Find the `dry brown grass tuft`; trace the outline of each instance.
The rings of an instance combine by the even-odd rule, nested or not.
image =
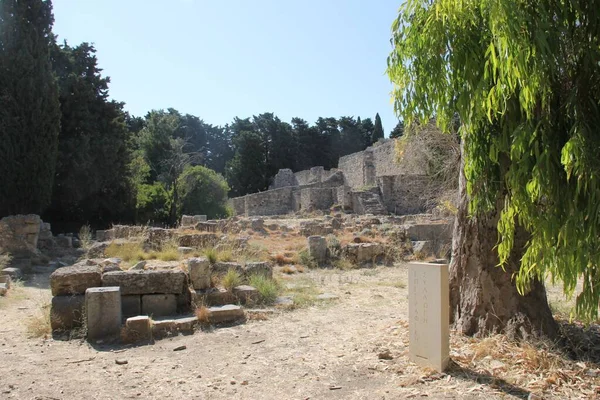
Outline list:
[[[202,305],[195,310],[195,314],[198,319],[199,323],[204,324],[209,324],[210,322],[210,312],[208,308],[206,306]]]
[[[288,265],[285,265],[281,270],[282,273],[290,275],[296,273],[297,271],[297,269],[292,267]]]
[[[281,266],[282,265],[290,264],[294,262],[293,258],[288,257],[281,253],[279,253],[272,256],[271,255],[271,260],[276,263],[276,264]]]
[[[50,302],[45,302],[39,305],[39,309],[36,310],[34,315],[29,318],[26,323],[27,332],[29,337],[36,338],[46,338],[50,336],[52,332],[51,326],[50,315]]]

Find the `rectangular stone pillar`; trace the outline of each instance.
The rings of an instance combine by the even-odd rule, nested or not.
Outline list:
[[[88,288],[85,293],[85,305],[87,333],[88,340],[93,341],[104,339],[112,339],[120,336],[122,318],[121,293],[119,287],[97,287],[95,288]]]
[[[449,360],[449,295],[448,264],[420,262],[411,262],[409,266],[409,331],[410,335],[409,352],[409,359],[422,367],[429,367],[441,372],[447,367]]]

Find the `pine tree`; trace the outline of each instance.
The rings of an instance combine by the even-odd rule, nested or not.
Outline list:
[[[377,112],[375,119],[375,123],[372,139],[373,144],[379,140],[384,138],[384,132],[381,119],[378,113]]]
[[[61,110],[61,127],[59,136],[58,157],[51,205],[43,217],[54,224],[62,222],[89,223],[105,226],[116,220],[132,218],[133,198],[129,176],[128,166],[130,159],[129,149],[127,144],[129,136],[122,104],[108,99],[108,90],[109,78],[101,76],[101,71],[98,67],[94,47],[86,42],[72,48],[66,42],[62,45],[54,47],[52,54],[53,65],[58,79]]]
[[[397,124],[390,134],[390,138],[398,138],[404,135],[404,124],[402,120],[399,120]]]
[[[55,170],[60,120],[58,89],[50,61],[50,47],[55,42],[51,31],[53,23],[52,5],[50,0],[1,0],[0,5],[0,206],[0,216],[21,213],[41,213],[50,202]]]

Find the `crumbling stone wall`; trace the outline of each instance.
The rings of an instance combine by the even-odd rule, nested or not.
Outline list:
[[[292,211],[292,187],[286,187],[284,188],[276,189],[258,193],[246,195],[244,198],[245,200],[245,216],[256,216],[275,215],[286,214]]]
[[[427,199],[424,196],[425,189],[428,183],[428,177],[424,175],[395,175],[393,176],[383,176],[377,178],[378,185],[381,193],[383,202],[389,212],[402,215],[409,214],[417,214],[425,211]]]
[[[348,186],[343,185],[336,188],[336,198],[335,203],[341,206],[345,210],[353,210],[352,197],[352,189]]]
[[[245,201],[245,197],[238,197],[236,198],[230,199],[231,205],[236,215],[245,215],[245,207],[246,209]]]
[[[369,148],[371,151],[376,171],[376,177],[386,176],[399,175],[408,173],[406,172],[397,161],[396,148],[397,139],[391,139],[384,141],[379,144]]]
[[[270,190],[275,189],[292,186],[298,186],[298,182],[295,175],[291,169],[280,169],[274,178],[273,182],[269,188]]]
[[[365,186],[365,161],[364,152],[357,152],[340,158],[338,164],[338,169],[343,172],[345,180],[345,184],[353,188],[359,188]]]
[[[324,210],[330,208],[333,204],[334,198],[333,193],[333,189],[329,188],[306,188],[301,190],[301,210],[309,211],[318,210]]]
[[[297,183],[299,186],[303,186],[307,185],[321,182],[325,173],[324,166],[317,166],[312,168],[309,170],[299,171],[294,174],[296,178]]]
[[[19,215],[3,217],[0,221],[0,253],[5,252],[15,255],[30,255],[36,253],[38,242],[40,229],[42,225],[42,221],[38,215],[31,214],[27,215]]]

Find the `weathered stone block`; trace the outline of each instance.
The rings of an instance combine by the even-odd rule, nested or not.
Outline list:
[[[233,288],[233,293],[236,297],[239,303],[246,305],[249,304],[254,304],[258,301],[259,297],[259,293],[257,289],[251,286],[247,285],[241,285]]]
[[[84,322],[84,317],[85,295],[76,295],[74,296],[56,296],[52,298],[50,316],[51,327],[53,331],[71,330],[71,329],[83,326]]]
[[[101,242],[105,240],[106,232],[105,230],[96,230],[96,232],[95,237],[96,241]]]
[[[152,328],[151,319],[147,316],[137,316],[126,319],[124,335],[123,340],[128,343],[144,342],[152,340]]]
[[[218,236],[214,233],[199,233],[195,234],[190,234],[182,235],[177,238],[179,246],[197,248],[201,248],[210,246],[215,245],[218,241]]]
[[[194,228],[199,231],[204,232],[216,232],[217,230],[217,223],[213,222],[199,222],[195,224]]]
[[[120,286],[122,295],[143,294],[181,294],[183,289],[185,278],[185,273],[179,269],[172,269],[168,270],[151,270],[129,271],[118,271],[105,273],[102,277],[102,286]]]
[[[85,293],[85,303],[86,323],[88,340],[95,341],[103,339],[112,339],[120,336],[122,316],[121,295],[119,287],[97,287],[95,288],[88,288]]]
[[[128,270],[144,270],[145,267],[147,263],[147,261],[143,260],[138,262],[133,266]]]
[[[123,317],[128,318],[130,317],[142,315],[141,296],[139,295],[123,295],[121,298],[122,309],[122,313]]]
[[[12,278],[8,275],[0,275],[0,283],[1,283],[5,284],[7,289],[11,289],[10,288],[12,282]]]
[[[223,288],[209,288],[211,289],[201,290],[195,291],[192,295],[192,304],[197,306],[201,305],[212,306],[218,306],[228,304],[237,303],[237,298],[233,294],[233,293]]]
[[[153,337],[158,338],[164,337],[169,335],[177,331],[177,328],[174,319],[165,319],[161,320],[152,320],[152,333]]]
[[[242,276],[244,274],[244,270],[241,264],[233,262],[216,262],[212,267],[212,273],[220,277],[226,275],[229,270],[233,270],[237,272]]]
[[[179,247],[178,248],[178,252],[182,254],[187,254],[192,253],[194,249],[190,247],[187,247],[181,246]]]
[[[83,263],[65,267],[59,268],[51,274],[50,279],[51,288],[53,296],[57,296],[79,294],[84,294],[88,288],[97,287],[102,286],[102,281],[100,268],[96,265],[88,265]]]
[[[60,235],[55,238],[55,242],[58,247],[68,248],[72,248],[73,247],[72,238],[73,237],[63,236]]]
[[[194,289],[205,289],[210,288],[211,284],[211,264],[207,258],[192,258],[187,261],[188,270],[191,282]]]
[[[251,222],[251,229],[255,231],[263,231],[264,229],[264,220],[262,219],[252,219]]]
[[[172,294],[151,294],[141,296],[142,314],[147,315],[158,317],[159,316],[164,316],[175,315],[177,310],[177,305],[176,296]]]
[[[268,262],[250,262],[245,264],[244,270],[244,274],[246,278],[248,278],[254,275],[261,275],[267,278],[272,279],[273,275],[273,269],[272,265]]]
[[[22,273],[21,269],[13,267],[8,267],[10,268],[4,268],[1,272],[0,270],[0,275],[5,275],[10,276],[13,280],[17,280],[21,278],[22,277]]]
[[[308,248],[309,256],[313,258],[318,264],[322,264],[326,262],[327,258],[327,242],[325,237],[319,236],[309,236],[308,239]]]
[[[183,215],[181,219],[181,225],[182,227],[186,227],[193,226],[199,222],[203,222],[207,221],[207,216],[205,215],[197,215],[191,216],[187,215]]]
[[[176,327],[179,332],[186,333],[193,333],[194,329],[194,328],[198,322],[198,321],[197,317],[193,316],[194,317],[188,317],[178,318],[174,320],[175,324]]]
[[[245,319],[245,316],[243,309],[240,306],[228,304],[230,305],[217,306],[209,308],[209,322],[215,324],[233,322]]]
[[[92,244],[92,246],[88,249],[87,253],[88,257],[95,258],[103,257],[105,251],[109,244],[108,242],[99,242]]]

